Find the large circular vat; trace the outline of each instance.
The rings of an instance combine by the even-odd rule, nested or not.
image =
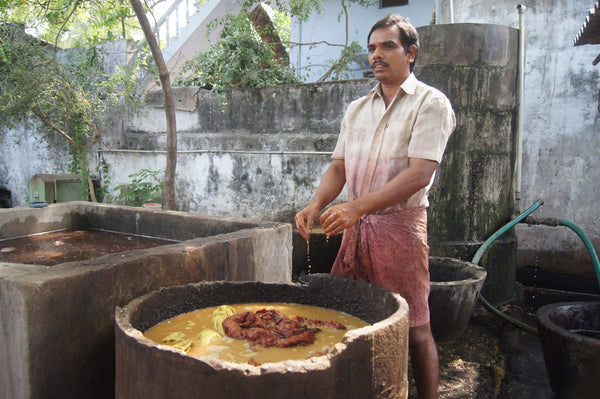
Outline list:
[[[429,301],[431,326],[434,337],[437,341],[449,341],[459,338],[464,332],[467,326],[478,295],[484,283],[487,274],[485,269],[470,262],[452,258],[438,257],[429,257],[430,289]]]
[[[598,364],[600,357],[600,302],[564,302],[541,306],[536,313],[536,319],[547,372],[552,390],[561,398],[590,398],[597,397],[600,390],[600,368]]]
[[[274,398],[278,397],[301,398],[406,398],[408,394],[407,370],[408,364],[408,306],[403,298],[398,295],[363,282],[317,273],[308,285],[249,282],[217,282],[193,284],[162,289],[134,300],[116,311],[116,398],[157,398],[178,397],[227,398]],[[284,302],[318,306],[347,313],[372,324],[349,332],[325,355],[302,360],[292,360],[255,366],[211,359],[194,358],[168,346],[160,345],[144,337],[142,333],[154,325],[178,315],[202,308],[230,304],[253,302]]]

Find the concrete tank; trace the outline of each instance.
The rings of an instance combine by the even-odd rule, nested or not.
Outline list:
[[[131,234],[177,241],[150,248],[133,250],[47,266],[39,264],[5,262],[0,258],[0,398],[21,398],[101,399],[114,397],[115,366],[114,309],[142,295],[160,288],[202,281],[227,280],[286,282],[291,280],[291,226],[287,224],[253,221],[196,214],[76,201],[50,205],[40,209],[19,207],[0,211],[0,247],[18,237],[38,236],[42,233],[75,230],[96,230],[120,233],[125,241]]]
[[[415,73],[420,80],[437,88],[448,96],[456,113],[457,127],[450,139],[430,195],[429,224],[429,238],[432,256],[449,257],[470,260],[483,242],[497,230],[512,219],[515,210],[513,185],[516,148],[516,94],[518,47],[518,30],[506,26],[483,24],[450,24],[418,27],[421,45],[418,55]],[[498,240],[480,264],[487,269],[487,277],[482,292],[489,301],[498,302],[508,299],[514,294],[516,243],[515,235],[511,233]]]
[[[271,284],[252,282],[224,282],[202,283],[168,288],[145,295],[118,309],[115,314],[116,350],[116,399],[180,397],[201,397],[206,399],[237,398],[311,398],[315,399],[356,398],[408,398],[408,304],[398,295],[366,283],[325,274],[314,274],[310,284]],[[234,363],[211,358],[198,358],[189,356],[167,346],[158,344],[141,334],[154,325],[178,315],[198,309],[225,304],[248,303],[253,302],[284,302],[317,306],[344,312],[361,319],[371,325],[346,332],[341,343],[336,344],[327,354],[306,359],[267,363],[258,366]]]

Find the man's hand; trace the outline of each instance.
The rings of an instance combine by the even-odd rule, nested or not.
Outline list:
[[[319,216],[320,210],[333,201],[339,195],[345,184],[345,164],[343,159],[334,159],[324,174],[322,178],[316,193],[312,201],[302,210],[295,215],[295,222],[300,234],[304,239],[309,240],[314,223]]]
[[[319,209],[313,206],[309,205],[295,215],[295,220],[296,226],[299,232],[304,239],[308,240],[310,236],[315,220],[317,220],[319,212]]]
[[[332,206],[328,210],[324,212],[320,219],[321,226],[327,236],[331,236],[340,232],[347,228],[353,226],[361,215],[360,215],[355,202],[345,203]]]

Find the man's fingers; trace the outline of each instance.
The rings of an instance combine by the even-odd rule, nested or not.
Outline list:
[[[313,220],[305,218],[303,214],[297,214],[295,218],[296,226],[299,232],[304,239],[307,240],[309,239],[313,226]]]

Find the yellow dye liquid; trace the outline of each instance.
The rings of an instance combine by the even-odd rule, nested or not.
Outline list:
[[[190,356],[201,358],[211,358],[238,363],[247,363],[251,359],[260,364],[278,362],[289,360],[301,360],[324,354],[336,344],[341,342],[343,336],[347,331],[363,327],[369,324],[357,318],[342,312],[314,306],[286,303],[249,303],[230,305],[238,313],[250,311],[255,312],[261,309],[277,309],[291,318],[297,315],[312,319],[327,321],[337,321],[345,326],[347,330],[333,330],[326,327],[320,327],[321,331],[317,333],[315,342],[307,346],[299,346],[284,348],[254,346],[250,347],[248,341],[235,339],[214,333],[212,323],[212,313],[217,307],[205,308],[179,315],[156,325],[147,330],[143,335],[153,341],[162,344],[173,346],[173,342],[165,343],[163,339],[169,336],[176,336],[183,342],[191,341],[191,345],[187,348],[186,353]],[[210,337],[209,342],[202,342],[202,337]],[[207,329],[213,330],[210,334],[206,335]]]

